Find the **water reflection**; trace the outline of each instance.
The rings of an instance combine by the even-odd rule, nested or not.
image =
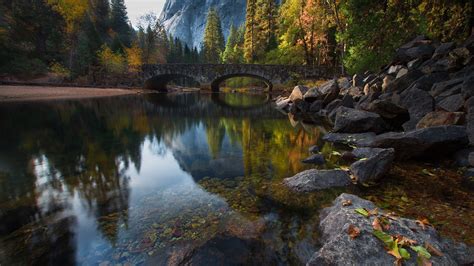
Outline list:
[[[311,252],[300,252],[314,246],[311,228],[304,228],[304,219],[309,219],[316,214],[316,207],[331,199],[336,192],[301,198],[293,197],[274,182],[303,169],[300,161],[308,146],[317,142],[321,131],[317,128],[292,127],[286,119],[269,106],[267,96],[216,95],[185,94],[168,96],[156,94],[143,97],[122,97],[105,99],[21,104],[4,104],[0,106],[0,207],[0,264],[25,263],[68,264],[75,263],[177,263],[186,261],[205,262],[211,249],[225,263],[229,250],[242,249],[242,256],[234,259],[253,261],[256,253],[264,254],[265,263],[287,263],[298,259],[293,254],[304,257]],[[299,253],[288,250],[287,242],[302,246]],[[297,210],[303,205],[314,210]]]

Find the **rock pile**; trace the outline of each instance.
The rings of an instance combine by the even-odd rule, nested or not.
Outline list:
[[[350,144],[359,147],[368,147],[394,150],[395,159],[403,160],[436,156],[441,157],[448,156],[458,151],[474,145],[474,34],[460,46],[453,43],[437,43],[421,36],[400,47],[397,52],[394,61],[377,73],[368,72],[347,77],[331,80],[319,87],[312,88],[296,86],[289,97],[277,97],[276,102],[277,108],[291,114],[294,120],[309,121],[321,121],[321,117],[326,118],[333,126],[333,132],[324,137],[326,141]],[[351,174],[364,181],[366,174],[372,181],[381,178],[379,173],[362,174],[358,167],[364,164],[369,165],[370,161],[351,166]],[[470,162],[472,168],[472,158],[468,158],[469,153],[465,153],[464,161]],[[474,170],[470,169],[466,175],[473,174]],[[386,166],[380,166],[379,170],[386,169]]]

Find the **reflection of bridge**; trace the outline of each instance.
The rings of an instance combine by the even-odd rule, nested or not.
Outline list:
[[[285,83],[291,80],[311,79],[332,78],[334,73],[330,68],[309,66],[287,65],[265,65],[243,64],[159,64],[155,65],[144,65],[142,71],[142,78],[146,87],[158,90],[166,90],[167,83],[177,78],[190,78],[199,83],[202,89],[211,89],[214,91],[219,91],[219,84],[230,78],[237,77],[253,77],[261,80],[267,85],[270,90],[274,87],[281,87]]]
[[[267,118],[273,118],[279,114],[277,110],[267,103],[270,101],[269,95],[255,95],[255,97],[261,98],[261,102],[246,106],[237,106],[229,103],[223,98],[226,94],[222,93],[206,93],[202,94],[198,93],[172,94],[166,94],[158,93],[156,94],[147,94],[146,98],[148,102],[153,103],[154,108],[159,109],[161,115],[172,117],[173,116],[183,116],[188,118],[199,117],[214,117],[218,116],[225,117],[246,117],[258,119]]]

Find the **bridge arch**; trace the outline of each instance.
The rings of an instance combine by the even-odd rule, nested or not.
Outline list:
[[[151,90],[155,90],[165,92],[167,91],[167,85],[172,81],[177,81],[180,79],[191,80],[195,83],[197,87],[200,87],[200,83],[196,80],[196,78],[190,75],[187,75],[179,73],[177,74],[160,74],[153,76],[145,81],[144,86],[145,89]]]
[[[231,73],[233,74],[228,74],[220,76],[214,79],[211,83],[211,90],[214,92],[218,92],[220,88],[220,84],[226,80],[233,78],[240,77],[247,77],[257,79],[263,81],[267,87],[267,90],[270,91],[273,89],[273,85],[271,81],[268,79],[262,76],[254,74],[248,73]]]

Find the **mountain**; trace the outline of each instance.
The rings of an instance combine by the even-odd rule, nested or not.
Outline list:
[[[200,48],[203,38],[208,10],[212,7],[216,8],[220,16],[224,35],[227,39],[231,25],[241,26],[245,21],[246,0],[167,0],[160,16],[160,18],[168,32],[188,44],[187,46]]]

